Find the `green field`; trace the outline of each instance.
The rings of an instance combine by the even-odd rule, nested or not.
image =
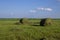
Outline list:
[[[52,20],[54,21],[53,25],[49,26],[39,26],[39,23],[38,25],[21,25],[23,24],[19,25],[14,24],[20,20],[18,19],[0,19],[0,40],[40,40],[44,39],[49,40],[60,40],[60,20]],[[35,23],[36,24],[36,22],[40,22],[40,20],[36,19],[33,20],[33,19],[28,20],[34,24]]]

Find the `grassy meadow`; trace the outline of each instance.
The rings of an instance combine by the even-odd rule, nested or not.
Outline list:
[[[0,40],[60,40],[60,20],[57,19],[57,20],[53,20],[54,23],[53,23],[53,25],[50,26],[40,26],[38,22],[40,22],[40,20],[39,19],[29,19],[29,22],[31,22],[31,24],[28,24],[28,25],[23,25],[24,24],[16,25],[15,23],[17,22],[19,22],[19,19],[13,19],[13,18],[12,19],[0,19]],[[32,25],[31,25],[32,24]],[[35,25],[34,25],[35,24]]]

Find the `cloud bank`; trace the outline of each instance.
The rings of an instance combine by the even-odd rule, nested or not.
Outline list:
[[[34,13],[40,11],[46,11],[50,12],[54,9],[50,8],[46,8],[41,7],[37,8],[34,10],[30,10],[30,12]]]
[[[44,11],[42,10],[47,11],[52,11],[52,8],[37,8],[37,10],[41,10]]]

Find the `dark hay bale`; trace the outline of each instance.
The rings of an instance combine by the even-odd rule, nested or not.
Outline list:
[[[23,19],[21,19],[20,18],[19,23],[23,24]]]
[[[40,25],[43,26],[44,26],[46,19],[41,19]]]
[[[19,20],[19,23],[24,24],[29,24],[29,22],[27,18],[23,18]]]
[[[48,18],[44,18],[46,19],[41,19],[40,24],[41,26],[52,25],[52,19]]]

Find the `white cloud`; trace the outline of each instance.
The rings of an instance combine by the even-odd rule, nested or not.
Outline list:
[[[37,10],[44,10],[44,8],[37,8]]]
[[[54,9],[50,8],[45,8],[41,7],[43,8],[36,8],[35,10],[31,10],[28,12],[35,13],[39,11],[46,11],[50,12]]]
[[[37,10],[41,10],[48,11],[52,11],[52,8],[37,8]]]
[[[29,10],[31,11],[29,12],[36,13],[36,10]]]
[[[48,11],[52,11],[52,9],[50,8],[45,8],[44,10]]]

